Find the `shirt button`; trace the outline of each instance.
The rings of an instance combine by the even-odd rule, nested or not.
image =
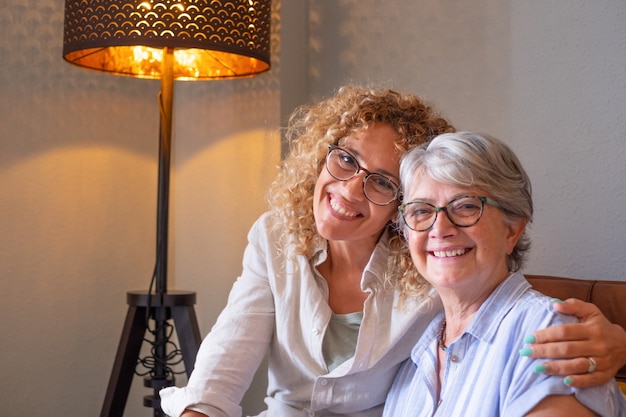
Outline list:
[[[322,386],[326,386],[328,385],[328,381],[326,379],[322,379],[320,382],[320,383]]]
[[[452,355],[450,359],[451,361],[455,363],[459,361],[459,360],[458,356],[454,355]]]
[[[312,328],[312,333],[315,335],[319,335],[320,333],[320,329],[316,328],[314,328],[313,330]]]
[[[314,417],[315,415],[315,413],[311,411],[308,412],[308,417]]]

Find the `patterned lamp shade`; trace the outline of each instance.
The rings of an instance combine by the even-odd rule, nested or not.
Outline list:
[[[79,66],[120,75],[158,79],[162,77],[164,50],[173,50],[172,72],[174,79],[219,79],[252,76],[270,69],[270,30],[271,0],[66,0],[64,27],[63,56],[66,61]]]

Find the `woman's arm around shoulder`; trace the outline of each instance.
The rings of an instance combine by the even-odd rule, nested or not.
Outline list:
[[[569,299],[564,302],[554,304],[555,309],[560,312],[578,317],[581,323],[571,324],[564,324],[545,328],[534,333],[535,341],[532,345],[532,358],[557,359],[546,363],[546,374],[567,376],[569,386],[580,388],[601,385],[611,380],[620,368],[626,364],[626,331],[618,325],[610,322],[594,304],[588,303],[575,299]],[[594,372],[588,373],[589,363],[588,356],[596,361],[596,367]]]

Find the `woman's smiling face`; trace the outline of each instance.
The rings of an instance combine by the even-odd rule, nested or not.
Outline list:
[[[472,293],[483,291],[490,291],[509,275],[507,258],[515,246],[524,229],[525,223],[521,221],[511,225],[507,224],[501,209],[485,203],[482,215],[476,224],[469,227],[457,227],[449,219],[444,210],[440,211],[433,226],[428,230],[419,232],[408,229],[408,243],[412,259],[421,275],[437,289],[449,288],[455,291],[468,291]],[[440,183],[427,176],[421,175],[414,178],[413,184],[404,200],[408,202],[418,200],[426,202],[438,207],[445,207],[451,200],[465,195],[484,196],[480,189],[458,187]]]
[[[368,174],[363,171],[350,180],[340,181],[331,176],[324,166],[317,180],[314,193],[314,214],[318,233],[327,240],[342,240],[377,239],[388,221],[394,217],[399,203],[395,200],[384,206],[377,205],[369,201],[365,196],[363,188],[363,177]],[[395,142],[398,135],[388,124],[378,123],[366,129],[355,130],[339,145],[357,159],[359,165],[370,172],[383,175],[399,185],[399,175],[400,151],[396,149]]]

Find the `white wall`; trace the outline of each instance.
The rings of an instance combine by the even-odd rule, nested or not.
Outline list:
[[[208,332],[239,270],[246,232],[254,218],[265,208],[263,196],[278,161],[279,140],[276,130],[294,105],[328,95],[345,82],[374,82],[421,94],[433,101],[459,128],[484,130],[508,141],[518,152],[534,181],[537,214],[533,228],[534,249],[528,271],[623,280],[626,262],[622,245],[626,224],[621,208],[626,205],[623,189],[626,118],[626,3],[622,0],[422,0],[317,0],[281,7],[278,0],[274,12],[290,22],[282,27],[277,15],[273,22],[273,67],[270,73],[248,80],[176,84],[170,254],[170,287],[198,292],[197,310],[202,334]],[[89,415],[99,413],[126,309],[125,291],[146,288],[153,267],[156,201],[157,107],[158,82],[110,76],[73,67],[61,60],[62,0],[7,0],[0,7],[0,299],[0,352],[3,368],[0,390],[3,417]],[[152,415],[141,403],[143,396],[151,393],[136,378],[128,400],[126,416]],[[246,400],[246,410],[258,410],[263,377]],[[282,51],[278,35],[289,39]],[[309,28],[300,23],[308,12]]]
[[[533,180],[536,214],[531,227],[533,246],[527,272],[626,281],[626,251],[622,248],[626,229],[624,180],[626,173],[626,3],[622,0],[553,0],[547,1],[455,0],[394,1],[364,0],[311,0],[310,45],[310,90],[313,97],[329,96],[339,85],[349,82],[364,83],[373,82],[422,95],[435,104],[460,130],[481,130],[506,140],[517,152]]]

